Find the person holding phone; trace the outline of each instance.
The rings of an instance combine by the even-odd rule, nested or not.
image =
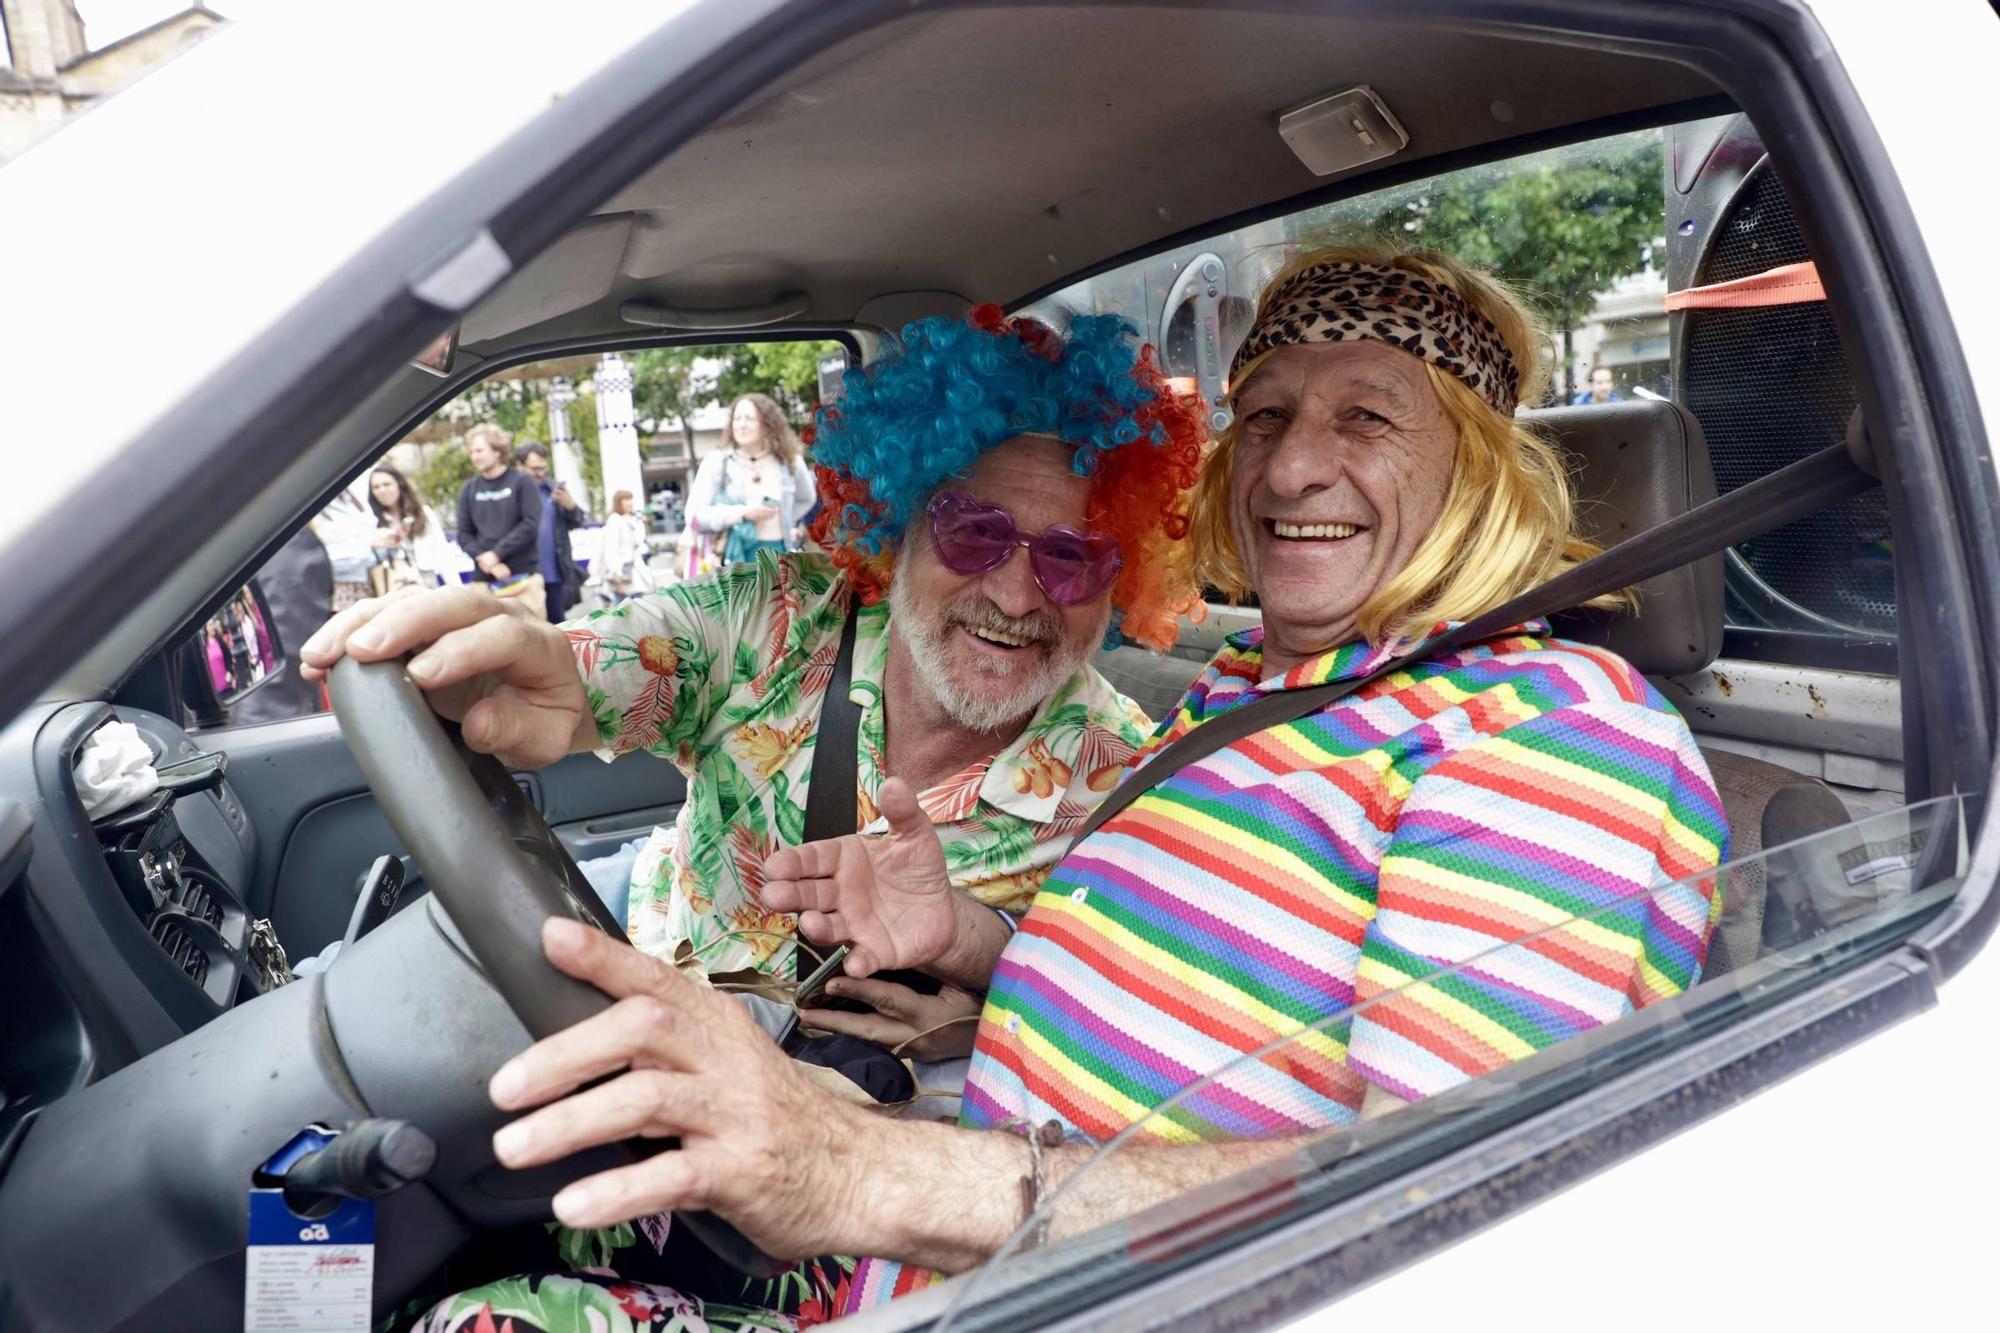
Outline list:
[[[424,503],[401,470],[387,463],[379,463],[369,476],[369,504],[378,525],[372,544],[378,561],[405,559],[417,570],[423,587],[433,587],[442,582],[451,563],[443,527],[434,511]]]
[[[586,521],[589,515],[569,492],[566,481],[551,479],[548,448],[539,441],[528,440],[516,449],[515,462],[532,477],[543,499],[537,530],[538,567],[547,588],[546,614],[551,621],[560,623],[581,595],[583,579],[571,550],[571,532]]]
[[[805,516],[818,499],[811,470],[804,461],[801,442],[772,398],[755,392],[739,397],[731,407],[728,431],[729,449],[704,457],[696,472],[687,509],[690,544],[702,534],[718,535],[722,545],[721,560],[724,565],[750,562],[763,550],[778,552],[799,549]]]

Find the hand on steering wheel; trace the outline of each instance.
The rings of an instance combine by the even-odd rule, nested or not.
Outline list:
[[[539,1107],[494,1134],[495,1156],[511,1168],[533,1167],[588,1148],[635,1138],[679,1138],[679,1149],[576,1181],[555,1196],[556,1217],[572,1227],[600,1227],[667,1210],[709,1209],[729,1216],[752,1241],[771,1254],[803,1259],[838,1247],[848,1146],[868,1138],[864,1113],[818,1088],[762,1033],[743,1006],[688,980],[662,962],[566,920],[552,919],[545,925],[541,943],[555,966],[618,1000],[597,1016],[541,1041],[500,1068],[489,1084],[494,1103],[505,1111]]]
[[[390,661],[415,652],[405,669],[439,715],[460,723],[466,744],[476,752],[495,755],[514,768],[538,768],[596,742],[595,725],[568,640],[556,625],[510,613],[514,604],[468,586],[363,601],[331,618],[301,647],[302,676],[309,681],[320,681],[344,655],[360,662]]]
[[[351,639],[345,661],[323,643],[317,649],[343,733],[398,836],[423,870],[434,894],[488,979],[534,1038],[547,1038],[590,1026],[612,1006],[607,994],[573,971],[557,971],[543,955],[543,927],[553,919],[633,962],[650,962],[633,950],[567,852],[502,764],[446,731],[399,661],[357,661],[363,652],[387,652],[393,622],[371,648]],[[561,728],[547,725],[509,732],[509,717],[563,709],[533,702],[513,689],[562,691],[554,680],[557,656],[579,696],[582,688],[561,633],[547,626],[554,639],[513,616],[481,614],[456,632],[466,635],[447,655],[442,638],[423,655],[440,654],[430,680],[462,684],[485,672],[500,683],[466,710],[467,719],[488,712],[492,748],[505,752],[509,739],[544,746]],[[735,1228],[718,1218],[694,1212],[678,1220],[727,1262],[753,1276],[773,1277],[783,1266],[747,1243]],[[464,605],[426,594],[392,602],[378,612],[385,621],[428,600],[439,616],[412,615],[402,629],[411,638]],[[496,656],[509,643],[542,648],[540,662],[514,668]],[[761,1034],[748,1045],[783,1059]],[[642,1159],[654,1151],[650,1145],[634,1150]]]

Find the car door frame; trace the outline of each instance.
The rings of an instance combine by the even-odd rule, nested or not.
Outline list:
[[[384,818],[368,811],[374,799],[330,712],[189,731],[206,745],[228,752],[239,765],[266,777],[240,794],[256,850],[250,882],[242,887],[246,903],[277,926],[281,938],[294,947],[312,947],[338,936],[353,902],[295,904],[280,892],[298,853],[291,843],[303,824],[317,815],[345,819],[350,832],[357,816],[380,837],[380,850],[402,853]],[[367,461],[342,477],[243,563],[240,572],[189,614],[155,655],[154,661],[170,660],[184,637],[203,623],[331,498],[377,464],[411,429],[479,383],[518,366],[590,353],[691,346],[706,347],[780,342],[835,341],[857,360],[864,350],[853,328],[818,325],[742,333],[632,334],[532,344],[458,367],[371,449]],[[534,774],[515,774],[532,801],[579,860],[596,855],[673,818],[685,791],[649,785],[645,802],[626,808],[605,809],[583,794],[608,795],[608,784],[624,780],[589,772],[596,760],[578,754]],[[171,675],[147,662],[135,669],[136,690],[120,692],[115,701],[171,716],[180,715]],[[318,798],[303,807],[290,800],[290,789],[271,779],[284,767],[286,749],[309,749]],[[404,897],[413,902],[423,887],[418,871]],[[579,784],[551,771],[564,766],[584,780]]]
[[[317,440],[353,406],[352,384],[380,384],[468,309],[642,171],[791,68],[847,35],[908,11],[895,0],[855,0],[835,6],[804,0],[701,0],[618,57],[371,242],[268,330],[115,454],[104,474],[148,477],[150,485],[110,488],[96,498],[93,524],[80,526],[58,509],[18,538],[20,550],[61,551],[64,559],[24,563],[0,588],[0,624],[37,628],[0,637],[0,716],[12,716],[55,678],[62,663],[89,650],[103,626],[74,607],[131,605],[201,547],[208,531],[158,495],[201,495],[208,512],[237,513],[292,461],[268,446],[271,439]],[[439,236],[458,238],[440,252]]]

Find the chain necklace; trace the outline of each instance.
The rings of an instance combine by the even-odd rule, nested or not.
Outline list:
[[[769,451],[754,457],[746,457],[743,453],[740,445],[736,445],[732,448],[738,460],[748,465],[751,471],[751,479],[754,485],[761,485],[763,481],[762,464],[763,460],[769,456]]]

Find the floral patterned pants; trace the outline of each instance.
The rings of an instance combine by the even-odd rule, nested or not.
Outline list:
[[[665,1215],[607,1229],[577,1232],[550,1222],[538,1247],[533,1238],[501,1260],[517,1263],[521,1274],[478,1282],[437,1301],[420,1300],[386,1327],[406,1333],[791,1333],[836,1318],[846,1300],[857,1260],[833,1256],[805,1261],[774,1279],[749,1278],[726,1268]]]

